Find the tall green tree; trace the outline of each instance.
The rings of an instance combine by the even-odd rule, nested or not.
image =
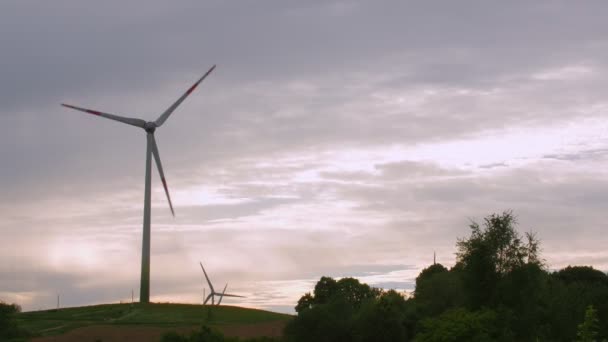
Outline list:
[[[464,305],[464,300],[461,273],[456,270],[449,270],[440,264],[434,264],[422,270],[416,279],[415,285],[414,298],[418,311],[421,317],[426,317],[438,315],[448,309],[458,307]]]
[[[599,322],[597,316],[597,312],[594,308],[593,305],[589,305],[586,310],[584,320],[581,324],[578,325],[577,336],[577,342],[595,342],[598,335],[599,326]]]
[[[496,294],[496,287],[501,278],[510,272],[522,267],[527,264],[542,266],[542,261],[539,256],[539,242],[533,233],[529,233],[522,237],[515,229],[517,222],[511,211],[507,211],[500,214],[493,214],[485,218],[482,226],[475,222],[470,223],[471,233],[469,238],[457,240],[457,256],[458,268],[463,270],[463,275],[469,306],[474,309],[490,305]]]
[[[368,336],[376,334],[363,327],[378,328],[377,324],[367,324],[378,317],[384,317],[391,323],[395,319],[400,322],[390,326],[400,327],[405,325],[397,317],[390,316],[387,312],[399,312],[398,307],[400,302],[391,295],[385,298],[385,306],[386,310],[383,311],[373,305],[381,299],[382,291],[360,282],[354,278],[343,278],[337,281],[330,277],[322,277],[315,286],[313,294],[307,293],[300,298],[296,307],[298,314],[287,326],[285,332],[288,340],[297,342],[302,341],[376,341]],[[385,333],[393,334],[392,330]]]
[[[406,318],[407,303],[402,295],[393,290],[384,293],[378,298],[374,300],[367,300],[356,314],[354,318],[353,331],[353,342],[380,342],[407,341],[411,333],[408,329]]]

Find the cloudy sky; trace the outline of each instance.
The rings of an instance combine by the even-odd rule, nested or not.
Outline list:
[[[468,235],[468,223],[492,213],[513,210],[518,218],[520,231],[535,231],[542,240],[543,254],[551,270],[575,263],[608,270],[606,207],[608,200],[608,41],[607,2],[599,1],[324,1],[141,1],[1,1],[0,5],[0,300],[20,303],[26,311],[53,307],[60,293],[63,307],[130,300],[132,288],[138,298],[144,185],[145,131],[61,107],[62,102],[153,121],[214,63],[217,68],[155,134],[176,213],[172,219],[157,172],[152,173],[152,245],[151,300],[200,303],[204,284],[198,261],[204,262],[217,288],[229,281],[229,291],[248,296],[228,303],[291,312],[299,296],[310,290],[319,276],[353,276],[378,287],[412,290],[415,275],[432,261],[434,249],[439,263],[453,265],[456,239]]]

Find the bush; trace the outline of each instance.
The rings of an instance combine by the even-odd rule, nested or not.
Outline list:
[[[446,311],[436,318],[425,319],[422,323],[422,327],[421,332],[416,335],[415,341],[419,342],[482,341],[497,341],[500,337],[496,327],[497,317],[496,313],[490,310],[484,310],[473,312],[461,308]]]
[[[353,278],[343,278],[337,281],[329,277],[322,277],[315,286],[314,295],[307,293],[299,300],[296,309],[298,315],[285,328],[286,341],[303,342],[313,341],[320,342],[353,341],[358,342],[407,341],[412,330],[407,319],[407,303],[404,297],[396,291],[383,292]]]
[[[381,342],[404,341],[408,341],[408,329],[406,319],[406,308],[407,304],[403,296],[393,290],[386,292],[377,300],[369,300],[359,311],[354,319],[353,331],[354,341],[361,342]]]
[[[8,304],[0,301],[0,339],[5,339],[14,338],[26,335],[22,329],[20,329],[17,323],[16,316],[21,311],[21,307],[16,304]]]

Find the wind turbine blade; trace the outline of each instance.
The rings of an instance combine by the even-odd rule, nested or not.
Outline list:
[[[208,295],[205,300],[203,304],[204,305],[206,305],[210,298],[211,299],[213,295],[212,293]]]
[[[150,134],[151,138],[152,151],[156,164],[157,168],[159,172],[164,189],[166,194],[171,211],[173,216],[175,217],[174,211],[169,193],[164,174],[156,142],[153,134]]]
[[[72,109],[95,115],[103,117],[131,125],[138,127],[143,128],[146,122],[144,120],[136,118],[132,118],[124,117],[116,115],[97,111],[79,107],[74,106],[67,104],[62,104],[62,106]]]
[[[215,293],[213,286],[210,281],[208,276],[202,264],[203,263],[199,261],[201,267],[204,273],[206,279],[211,290],[211,294]]]
[[[191,94],[204,79],[215,69],[216,65],[213,65],[196,83],[192,86],[173,104],[155,121],[157,127],[160,127],[167,119],[176,108],[184,101],[187,96]]]
[[[245,296],[238,295],[228,294],[222,294],[223,296],[228,297],[234,297],[245,298]]]
[[[222,300],[228,284],[226,284],[221,295],[217,305],[219,306]]]

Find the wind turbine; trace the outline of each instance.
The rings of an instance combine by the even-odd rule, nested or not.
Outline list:
[[[137,118],[125,117],[70,105],[66,104],[61,105],[65,107],[117,121],[144,129],[146,133],[147,142],[146,157],[145,186],[143,228],[142,251],[141,277],[140,284],[140,303],[149,303],[150,267],[150,228],[151,206],[151,158],[153,155],[163,185],[172,215],[175,216],[168,189],[164,175],[158,150],[154,135],[156,129],[162,126],[175,109],[179,106],[216,67],[214,64],[197,82],[193,85],[174,103],[154,121],[147,121]]]
[[[216,292],[202,264],[202,262],[199,262],[204,274],[210,288],[210,293],[205,299],[203,305],[204,305],[211,299],[213,306],[215,303],[215,297],[216,295],[220,297],[218,302],[217,305],[221,305],[220,304],[224,296],[227,297],[237,297],[244,298],[244,296],[229,294],[225,293],[226,289],[228,285],[227,282],[222,292],[220,293]]]

